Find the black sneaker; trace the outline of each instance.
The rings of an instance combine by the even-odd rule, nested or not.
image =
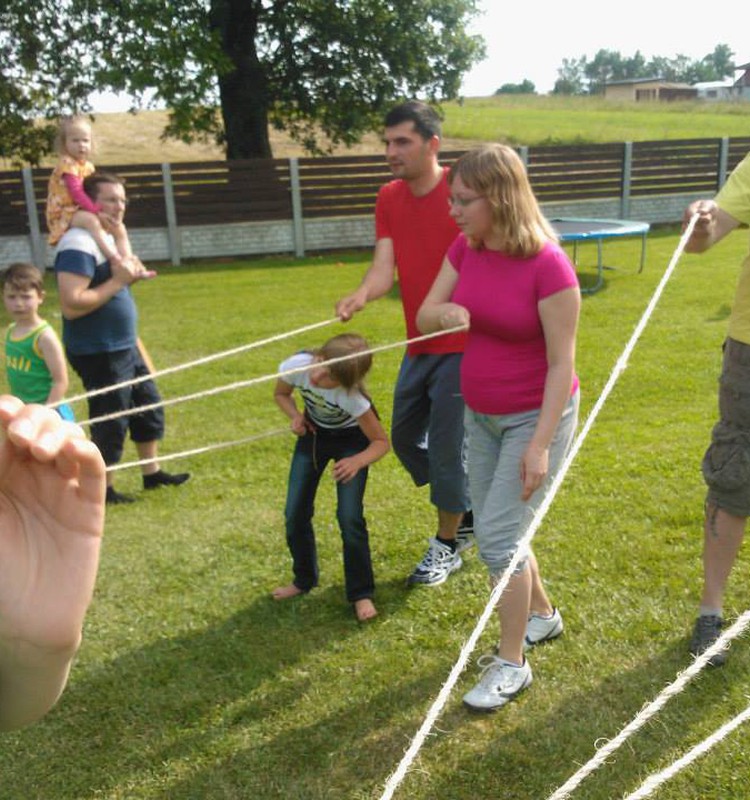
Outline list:
[[[689,649],[691,654],[697,656],[703,653],[719,638],[724,622],[720,616],[716,615],[711,615],[707,616],[699,616],[696,621],[694,627]],[[727,654],[725,650],[717,653],[708,660],[708,665],[716,667],[724,664],[727,659]]]
[[[135,502],[135,498],[134,497],[117,492],[112,486],[108,486],[106,490],[105,502],[112,505],[121,504],[127,504]]]
[[[171,474],[160,470],[158,472],[143,476],[143,485],[145,490],[155,489],[161,486],[176,486],[185,482],[191,477],[190,473]]]

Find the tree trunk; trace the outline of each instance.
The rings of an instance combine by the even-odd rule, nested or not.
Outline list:
[[[214,31],[219,35],[223,50],[234,68],[219,75],[220,103],[225,130],[228,160],[272,157],[268,128],[268,107],[269,101],[264,70],[258,57],[255,40],[257,33],[258,15],[262,12],[260,3],[246,0],[211,0],[211,18]]]

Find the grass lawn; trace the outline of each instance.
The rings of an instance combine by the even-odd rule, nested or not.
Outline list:
[[[750,136],[750,103],[678,102],[674,103],[616,102],[597,97],[506,95],[468,98],[461,102],[443,103],[443,150],[463,150],[482,141],[498,141],[516,145],[560,144],[739,137]],[[212,141],[188,144],[171,138],[163,142],[160,138],[169,114],[162,110],[148,110],[137,113],[105,113],[96,115],[94,125],[95,146],[94,161],[98,166],[149,163],[224,160],[224,150]],[[383,153],[382,132],[378,130],[363,136],[360,142],[351,148],[335,147],[336,156]],[[286,133],[271,129],[269,133],[275,158],[307,155]],[[57,158],[53,155],[42,160],[44,165],[53,167]],[[0,159],[0,170],[14,169],[9,161]]]
[[[516,145],[566,144],[609,142],[746,137],[750,132],[750,103],[675,102],[618,102],[598,97],[583,97],[509,95],[483,98],[468,98],[461,104],[445,103],[444,135],[459,139],[501,141]]]
[[[34,728],[0,738],[0,799],[16,800],[376,800],[439,690],[486,600],[488,582],[475,550],[468,552],[463,571],[438,588],[407,590],[403,581],[422,553],[435,521],[425,493],[413,487],[392,453],[372,468],[367,500],[381,616],[371,625],[358,626],[344,597],[340,542],[335,523],[332,481],[321,487],[316,508],[322,583],[312,594],[281,604],[270,599],[270,590],[290,577],[281,516],[293,436],[285,435],[176,462],[194,475],[183,488],[142,493],[137,470],[118,473],[117,488],[139,495],[139,503],[109,510],[97,589],[70,684],[58,707]],[[536,682],[523,696],[497,715],[474,716],[464,712],[459,699],[476,678],[471,666],[396,797],[412,800],[545,799],[591,756],[597,739],[611,738],[689,662],[686,647],[699,593],[703,487],[699,465],[715,415],[720,349],[747,232],[738,232],[707,255],[683,257],[625,371],[588,438],[535,541],[551,596],[565,617],[566,635],[530,655]],[[336,299],[356,285],[369,260],[367,252],[293,260],[286,258],[163,267],[157,280],[135,287],[141,314],[141,332],[158,369],[329,318]],[[750,647],[737,640],[725,668],[702,675],[572,795],[587,800],[621,798],[746,707],[750,682]],[[585,419],[635,327],[678,241],[675,229],[650,233],[645,271],[637,275],[638,240],[605,243],[606,285],[584,299],[578,352]],[[270,383],[170,407],[163,453],[176,452],[284,427]],[[659,800],[747,799],[750,730],[742,728],[658,792]],[[274,371],[283,358],[344,328],[337,325],[160,380],[167,399]],[[377,345],[404,339],[400,302],[395,294],[370,305],[349,326]],[[377,355],[369,386],[387,426],[400,349]],[[725,604],[730,619],[749,605],[750,562],[739,561]],[[579,248],[584,283],[593,281],[595,246]],[[45,313],[60,322],[52,284]],[[495,628],[484,634],[480,651],[492,649]]]

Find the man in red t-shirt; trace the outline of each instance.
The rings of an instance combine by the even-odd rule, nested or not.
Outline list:
[[[386,158],[395,179],[381,188],[376,203],[376,241],[372,264],[356,291],[337,302],[336,313],[345,321],[368,303],[388,293],[398,276],[408,339],[419,337],[414,318],[440,268],[447,249],[460,231],[449,214],[447,172],[437,161],[440,144],[440,119],[431,107],[418,101],[410,101],[393,108],[385,118]],[[430,539],[427,552],[409,577],[409,584],[438,585],[463,565],[458,551],[468,544],[467,538],[473,529],[463,459],[463,402],[460,392],[459,367],[465,334],[451,334],[407,346],[395,388],[391,434],[394,450],[418,487],[429,483],[431,501],[437,510],[437,533]]]

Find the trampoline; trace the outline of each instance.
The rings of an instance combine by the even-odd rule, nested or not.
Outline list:
[[[595,293],[603,284],[603,240],[611,238],[641,236],[641,251],[639,273],[643,270],[645,261],[646,238],[650,228],[650,224],[645,222],[615,219],[575,218],[555,218],[550,220],[551,225],[558,235],[561,242],[573,242],[573,261],[577,266],[577,251],[578,243],[584,241],[597,241],[597,280],[593,286],[581,290],[585,293]]]

